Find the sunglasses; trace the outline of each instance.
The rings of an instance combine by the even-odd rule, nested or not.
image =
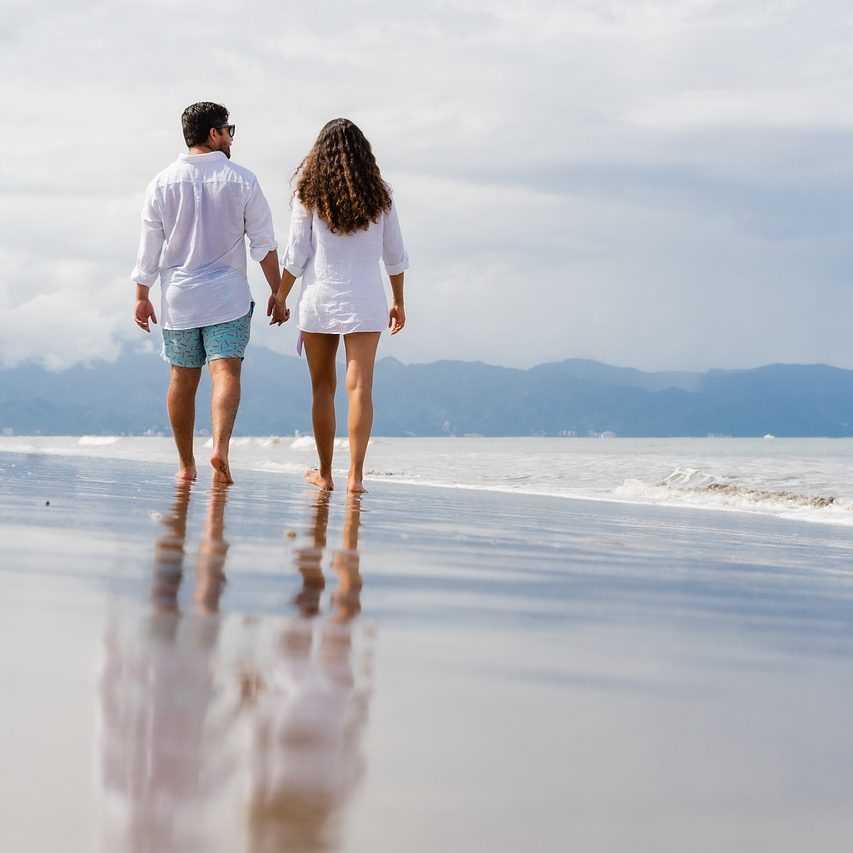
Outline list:
[[[235,134],[236,129],[236,125],[232,124],[228,124],[215,128],[221,132],[225,128],[227,128],[230,136],[233,138]]]

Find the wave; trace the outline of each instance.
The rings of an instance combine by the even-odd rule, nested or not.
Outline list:
[[[258,447],[265,448],[274,447],[281,444],[283,440],[280,436],[257,437],[247,436],[238,436],[231,439],[231,448],[242,447]],[[213,438],[207,438],[204,443],[204,448],[213,448]]]
[[[297,450],[307,450],[312,451],[316,449],[316,444],[313,436],[299,436],[290,443],[290,449]],[[346,438],[336,438],[334,441],[334,449],[349,449],[349,440]],[[368,447],[374,446],[375,440],[372,438],[368,440]]]
[[[404,474],[374,469],[367,472],[367,479],[392,481],[402,484],[430,487],[492,492],[567,499],[678,507],[689,507],[706,510],[748,512],[800,520],[853,526],[853,500],[835,495],[816,495],[781,489],[754,487],[732,482],[724,482],[699,469],[679,467],[661,480],[647,482],[630,478],[615,488],[591,488],[569,489],[551,482],[530,482],[518,477],[510,477],[491,482],[451,482],[435,477],[424,477],[408,472]]]
[[[720,479],[698,469],[677,468],[668,475],[652,484],[637,480],[626,480],[621,487],[614,490],[614,497],[646,503],[662,503],[683,506],[758,512],[813,521],[823,521],[853,525],[853,500],[835,495],[818,495],[783,489],[746,485],[732,480]]]
[[[837,506],[853,510],[853,502],[843,501],[837,496],[817,496],[784,490],[749,487],[733,482],[722,482],[715,479],[710,475],[697,469],[677,468],[669,475],[655,484],[658,487],[714,496],[718,498],[731,498],[753,504],[770,503],[793,508],[804,507],[819,508]]]
[[[78,445],[87,446],[105,446],[115,444],[121,440],[121,436],[109,435],[100,436],[92,435],[88,435],[79,437]]]
[[[849,501],[846,506],[835,496],[814,496],[784,491],[763,490],[744,487],[733,484],[728,484],[712,482],[701,490],[716,494],[736,497],[755,503],[759,503],[767,501],[793,507],[810,507],[821,508],[834,505],[847,509],[853,509]]]

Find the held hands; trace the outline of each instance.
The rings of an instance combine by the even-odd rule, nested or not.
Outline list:
[[[275,294],[272,294],[268,300],[267,315],[271,317],[270,324],[279,326],[290,318],[290,309],[286,307],[286,303],[284,299],[279,300]]]
[[[152,323],[157,324],[157,320],[154,308],[149,299],[146,298],[137,300],[134,313],[134,320],[139,327],[147,333],[150,333],[149,318]]]
[[[389,313],[389,322],[388,326],[391,331],[391,336],[402,330],[406,322],[405,311],[402,303],[395,302],[391,307]]]

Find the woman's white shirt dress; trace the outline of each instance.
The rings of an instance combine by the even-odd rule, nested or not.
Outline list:
[[[315,211],[308,211],[295,195],[288,244],[282,265],[296,278],[302,277],[302,285],[296,305],[298,328],[304,332],[339,334],[382,331],[388,327],[389,318],[384,283],[379,264],[380,258],[388,275],[394,275],[408,269],[409,261],[403,242],[396,210],[394,204],[366,230],[348,234],[334,234]]]

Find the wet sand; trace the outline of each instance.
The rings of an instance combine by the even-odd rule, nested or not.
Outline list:
[[[177,488],[164,464],[0,454],[0,639],[4,694],[0,740],[0,823],[5,849],[20,851],[436,851],[798,851],[847,851],[853,832],[853,740],[848,723],[853,696],[853,538],[848,530],[753,516],[379,484],[359,501],[306,489],[295,476],[235,471],[237,487],[218,491],[207,482]]]

